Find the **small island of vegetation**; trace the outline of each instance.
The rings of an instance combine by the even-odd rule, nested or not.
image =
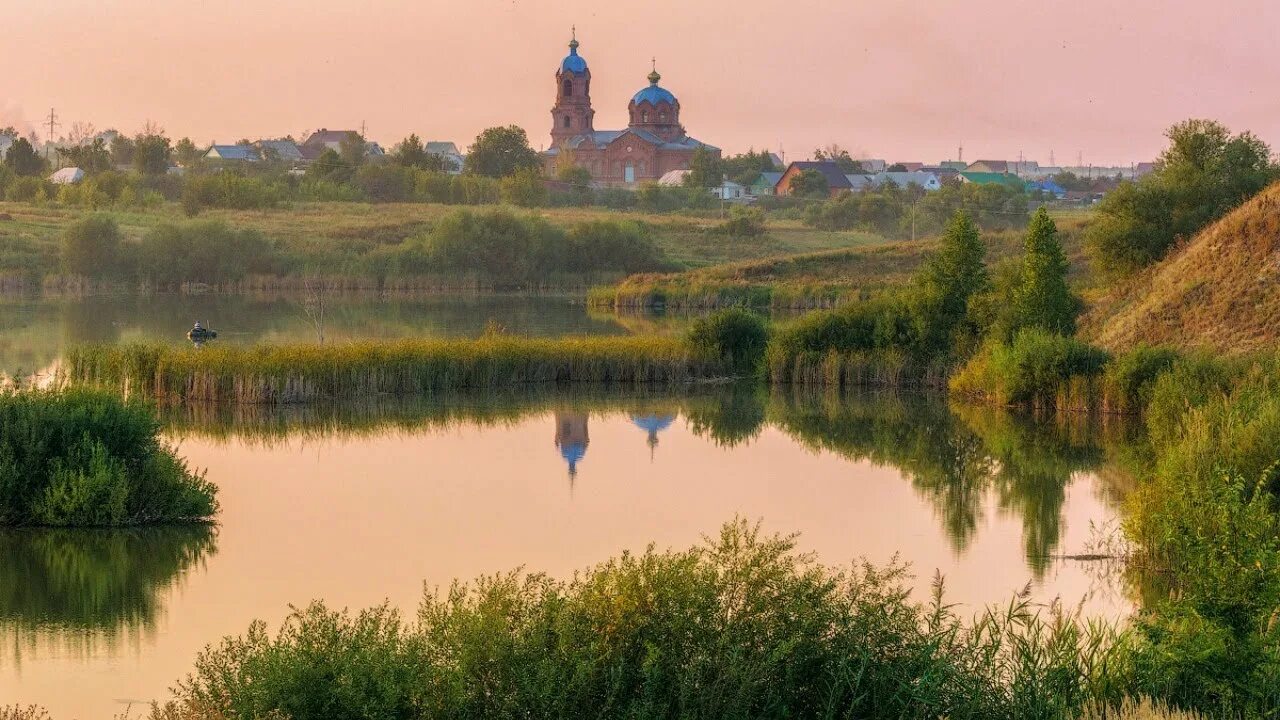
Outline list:
[[[160,425],[149,407],[108,394],[79,389],[54,392],[17,390],[0,395],[0,526],[113,527],[183,522],[208,522],[217,512],[216,487],[192,470],[159,437]]]

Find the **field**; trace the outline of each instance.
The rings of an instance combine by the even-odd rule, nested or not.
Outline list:
[[[544,208],[530,211],[561,227],[589,220],[626,219],[643,222],[652,228],[655,239],[671,260],[692,268],[782,255],[878,245],[887,241],[876,235],[858,231],[843,232],[816,230],[796,220],[769,219],[767,234],[754,238],[730,238],[712,231],[722,221],[716,212],[705,215],[659,214],[591,208]],[[276,209],[240,211],[211,209],[200,213],[200,220],[223,220],[233,228],[257,230],[270,239],[306,253],[357,251],[371,246],[398,242],[428,229],[439,218],[459,208],[452,206],[427,204],[297,203]],[[58,239],[65,228],[88,213],[84,208],[0,202],[0,261],[16,245],[27,245],[51,266],[56,265]],[[138,238],[159,224],[186,222],[179,206],[169,202],[152,209],[109,210],[127,239]],[[10,271],[14,264],[4,261],[0,266]]]
[[[936,236],[916,241],[865,243],[836,249],[759,258],[742,258],[734,262],[677,273],[635,275],[614,286],[593,290],[591,304],[600,307],[642,307],[660,304],[677,307],[714,307],[740,303],[779,308],[803,309],[834,306],[850,300],[864,299],[907,281],[937,244]],[[1082,239],[1087,214],[1076,211],[1058,215],[1059,236],[1070,263],[1071,282],[1083,290],[1090,290],[1098,282],[1085,257]],[[1020,231],[998,231],[982,233],[988,248],[987,262],[992,266],[1021,254],[1023,239]]]

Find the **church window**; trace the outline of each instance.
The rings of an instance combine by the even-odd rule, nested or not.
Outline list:
[[[622,174],[622,166],[620,161],[614,161],[613,175],[617,176]]]
[[[572,80],[566,79],[564,82],[564,86],[563,95],[567,97],[573,95],[572,88]]]
[[[666,113],[664,112],[665,113],[660,113],[659,117],[659,121],[661,122],[665,122],[666,120]]]
[[[642,118],[641,122],[645,123],[649,122],[649,116],[648,111],[643,111],[642,114]]]
[[[563,124],[564,128],[571,128],[571,116],[566,115],[563,119]]]
[[[638,163],[637,170],[638,174],[642,177],[645,173],[645,167],[646,169],[645,163],[642,161]]]

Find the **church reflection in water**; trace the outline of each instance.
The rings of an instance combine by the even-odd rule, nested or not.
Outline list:
[[[590,440],[588,427],[589,413],[584,411],[563,410],[554,412],[554,419],[556,428],[554,443],[567,465],[569,477],[571,482],[577,478],[579,464],[585,457]],[[646,433],[646,442],[650,450],[651,461],[659,443],[659,435],[673,424],[677,417],[677,412],[631,413],[631,422]]]

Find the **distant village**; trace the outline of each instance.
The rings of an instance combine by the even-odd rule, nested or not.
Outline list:
[[[566,165],[584,169],[595,188],[639,189],[643,185],[688,186],[694,158],[700,153],[721,161],[721,149],[690,136],[681,121],[681,105],[675,94],[664,88],[655,62],[646,84],[632,97],[627,107],[629,126],[619,130],[596,130],[591,93],[591,72],[575,33],[555,74],[555,101],[551,111],[550,147],[538,154],[547,185],[554,186]],[[1126,166],[1044,165],[1027,159],[962,161],[963,149],[956,159],[932,163],[851,156],[834,146],[814,152],[816,159],[786,163],[781,153],[761,153],[766,160],[751,172],[700,184],[723,202],[749,204],[765,196],[793,196],[798,177],[820,175],[830,197],[893,186],[927,192],[939,191],[946,183],[997,184],[1042,198],[1085,204],[1094,202],[1123,180],[1134,180],[1154,170],[1154,163],[1146,162]],[[184,139],[175,150],[168,172],[181,175],[192,165],[215,169],[266,163],[300,176],[327,151],[360,154],[362,144],[364,160],[375,162],[388,158],[388,151],[356,129],[321,129],[306,134],[301,141],[289,137],[195,147]],[[81,133],[45,143],[39,148],[50,161],[69,156],[68,149],[98,144],[109,152],[122,135],[114,130],[95,134]],[[467,156],[454,141],[427,141],[421,147],[443,173],[462,174],[467,168]],[[86,177],[82,167],[58,167],[48,179],[55,184],[74,184]],[[0,157],[4,157],[17,138],[0,132]]]

